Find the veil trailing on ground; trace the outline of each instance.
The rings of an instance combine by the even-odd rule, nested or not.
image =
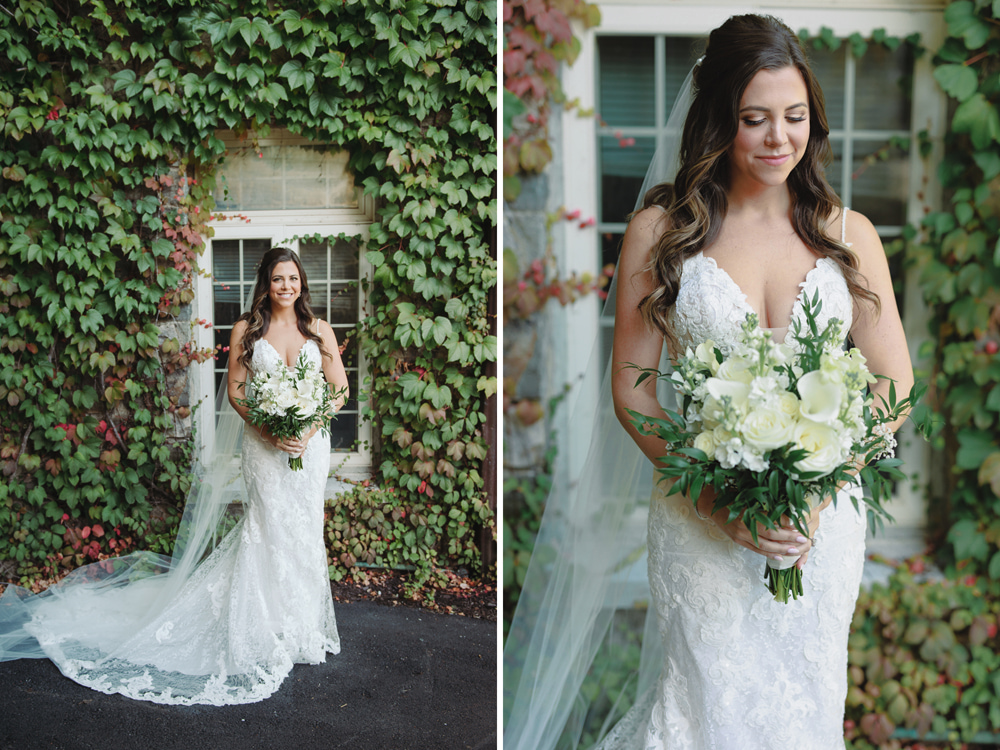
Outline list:
[[[20,586],[8,585],[0,599],[0,661],[24,658],[50,658],[33,635],[32,619],[45,618],[47,632],[59,632],[61,657],[115,663],[115,647],[156,617],[190,579],[199,565],[213,550],[240,510],[245,493],[240,464],[240,453],[244,422],[228,401],[225,379],[216,394],[214,414],[219,415],[214,431],[214,444],[194,468],[194,483],[186,504],[171,557],[146,551],[88,564],[73,571],[65,578],[37,596]]]
[[[618,692],[623,683],[638,696],[636,714],[652,697],[662,659],[655,614],[645,617],[648,594],[645,559],[646,519],[654,481],[653,468],[615,416],[611,387],[611,357],[595,345],[569,425],[570,434],[591,434],[590,446],[580,474],[551,491],[504,650],[504,747],[525,750],[586,747],[604,736],[620,713]],[[647,191],[662,182],[672,182],[679,165],[681,132],[694,96],[692,71],[682,85],[640,192],[636,208],[641,208]],[[622,665],[634,660],[636,644],[623,632],[640,628],[644,630],[638,671],[623,679]],[[604,310],[613,312],[619,278],[615,275]],[[669,407],[670,394],[661,389],[660,402]]]

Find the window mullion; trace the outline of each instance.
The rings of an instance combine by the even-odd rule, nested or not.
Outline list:
[[[853,198],[853,175],[854,127],[856,68],[854,55],[848,52],[845,56],[844,130],[841,185],[842,189],[841,200],[845,206],[851,206]]]

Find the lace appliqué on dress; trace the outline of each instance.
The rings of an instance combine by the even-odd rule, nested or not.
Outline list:
[[[666,497],[658,487],[653,493],[648,522],[648,560],[651,595],[664,652],[663,674],[654,694],[642,697],[599,747],[603,750],[679,750],[783,750],[806,743],[811,750],[844,750],[842,725],[846,698],[847,640],[864,562],[865,517],[854,509],[847,491],[840,492],[837,504],[825,509],[804,577],[804,598],[784,604],[774,602],[763,581],[764,558],[732,542],[713,524],[698,520],[689,501],[679,496]],[[709,337],[724,351],[730,350],[750,308],[743,293],[714,261],[698,253],[685,262],[672,323],[681,346],[696,345]],[[821,258],[803,281],[791,317],[800,316],[803,296],[818,293],[823,303],[820,325],[833,316],[842,321],[845,335],[851,326],[853,302],[837,263]]]

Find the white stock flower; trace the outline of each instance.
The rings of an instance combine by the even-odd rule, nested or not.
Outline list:
[[[820,371],[812,371],[799,378],[797,389],[801,398],[800,413],[805,419],[824,424],[829,424],[839,416],[843,395],[843,389],[835,383],[827,382]]]
[[[830,473],[843,462],[839,435],[837,431],[828,426],[806,420],[799,422],[795,432],[795,447],[805,449],[810,454],[805,458],[793,464],[801,472],[817,472],[822,476]]]
[[[796,423],[792,416],[780,410],[768,408],[761,408],[753,411],[744,419],[741,431],[745,442],[754,449],[764,451],[780,448],[793,440],[796,430]]]
[[[751,405],[755,407],[772,407],[776,405],[781,391],[778,380],[773,373],[753,378],[750,384],[750,389],[749,400]]]
[[[769,466],[769,462],[763,458],[762,453],[747,446],[740,453],[740,463],[750,470],[756,472],[765,471]]]

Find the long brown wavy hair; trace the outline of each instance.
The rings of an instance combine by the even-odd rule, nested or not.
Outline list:
[[[842,271],[853,299],[870,303],[877,313],[880,307],[878,297],[861,283],[857,258],[843,243],[829,237],[825,228],[832,214],[842,205],[825,178],[824,169],[833,159],[822,91],[810,68],[800,40],[784,23],[770,16],[746,15],[732,17],[710,34],[705,56],[694,72],[695,96],[682,131],[680,166],[673,185],[660,184],[645,195],[643,208],[656,204],[667,210],[667,228],[651,252],[646,270],[652,272],[659,286],[640,302],[639,308],[647,324],[663,334],[673,349],[677,342],[670,325],[669,313],[677,298],[683,261],[714,243],[727,212],[730,177],[729,149],[738,134],[740,102],[747,87],[758,71],[795,67],[803,76],[809,95],[810,135],[802,159],[788,177],[793,228],[805,245],[822,257],[833,259]]]
[[[297,268],[301,284],[301,292],[294,304],[297,320],[297,329],[307,338],[316,342],[323,356],[332,356],[325,350],[321,337],[310,329],[315,317],[311,309],[309,289],[306,274],[297,254],[289,248],[281,247],[272,247],[262,258],[258,266],[250,310],[238,319],[248,323],[243,338],[243,352],[239,358],[240,365],[250,370],[254,346],[268,331],[271,318],[271,311],[269,293],[273,271],[279,263],[289,261],[294,262]]]

